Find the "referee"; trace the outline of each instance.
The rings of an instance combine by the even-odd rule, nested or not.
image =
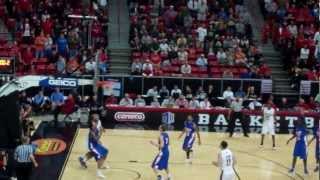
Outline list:
[[[34,165],[34,167],[38,167],[38,163],[37,163],[33,154],[34,154],[34,146],[31,146],[29,137],[24,137],[26,136],[22,137],[22,144],[16,147],[14,154],[14,157],[16,161],[16,172],[17,180],[29,180],[32,170],[32,165]]]
[[[241,123],[243,130],[243,132],[245,137],[249,137],[248,134],[248,127],[247,123],[243,117],[242,108],[243,110],[243,100],[238,96],[237,95],[236,99],[231,102],[229,114],[229,123],[228,125],[229,137],[232,137],[234,132],[235,124],[236,120],[239,119]]]

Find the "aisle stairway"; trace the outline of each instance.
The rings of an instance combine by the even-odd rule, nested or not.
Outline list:
[[[274,48],[273,44],[270,42],[266,43],[268,44],[261,44],[262,51],[267,64],[271,68],[272,72],[273,86],[273,94],[278,95],[289,95],[293,96],[298,95],[298,92],[297,92],[290,87],[290,82],[289,75],[287,71],[283,69],[283,64],[281,60],[281,54],[277,51]],[[261,39],[261,31],[263,24],[264,20],[261,11],[260,12],[259,2],[254,0],[245,0],[245,5],[248,9],[250,14],[251,19],[250,20],[252,25],[254,37],[259,43]]]
[[[127,74],[131,71],[129,67],[131,63],[130,60],[131,51],[130,47],[128,43],[129,39],[129,31],[130,27],[129,16],[129,12],[126,0],[109,0],[109,29],[108,33],[110,58],[111,60],[111,65],[110,69],[112,74]]]

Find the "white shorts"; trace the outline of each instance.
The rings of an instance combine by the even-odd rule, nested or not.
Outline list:
[[[264,124],[263,122],[262,130],[262,134],[265,134],[263,135],[270,133],[268,134],[275,135],[275,124],[272,122],[265,122]]]
[[[230,171],[226,172],[222,171],[220,177],[220,179],[218,180],[235,180],[235,173],[232,171]]]

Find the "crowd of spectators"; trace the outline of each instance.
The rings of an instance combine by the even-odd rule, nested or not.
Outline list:
[[[130,35],[130,44],[132,48],[132,65],[131,70],[132,74],[142,74],[146,76],[161,75],[169,76],[173,75],[180,76],[239,78],[270,78],[271,70],[264,62],[261,50],[256,42],[252,40],[252,28],[249,20],[250,16],[242,0],[221,1],[203,0],[190,0],[186,1],[153,1],[153,4],[146,1],[138,1],[130,5],[131,24]]]
[[[282,52],[284,68],[290,72],[292,78],[291,83],[292,88],[298,89],[301,80],[319,80],[320,46],[319,8],[319,5],[317,1],[311,0],[298,1],[280,0],[261,0],[262,7],[266,20],[265,24],[262,30],[262,40],[265,44],[270,39],[277,48]]]
[[[0,4],[1,18],[9,31],[13,35],[14,42],[10,43],[4,39],[0,39],[0,56],[16,57],[16,71],[20,74],[60,74],[91,74],[95,65],[96,61],[91,61],[97,56],[99,64],[99,69],[101,73],[107,73],[108,69],[109,61],[106,49],[108,40],[107,34],[108,30],[108,13],[105,1],[89,1],[90,5],[83,2],[72,0],[68,1],[64,0],[48,0],[44,1],[30,0],[0,0]],[[97,19],[91,21],[67,17],[72,14],[97,16]],[[89,43],[88,34],[91,34],[91,40]],[[91,28],[88,28],[90,23]]]

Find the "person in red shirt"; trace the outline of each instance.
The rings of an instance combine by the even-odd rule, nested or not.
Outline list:
[[[271,74],[271,70],[266,63],[263,63],[259,68],[259,75],[260,75],[265,78],[270,78]]]
[[[46,20],[42,22],[42,29],[45,35],[50,34],[52,34],[53,30],[53,24],[51,19],[50,18],[46,19]]]
[[[72,94],[69,94],[65,102],[62,107],[62,112],[67,115],[64,118],[64,120],[68,118],[72,118],[69,116],[74,112],[76,111],[76,106],[74,98]]]
[[[160,68],[161,59],[160,55],[156,52],[152,52],[150,56],[150,59],[155,69],[156,68]]]
[[[21,64],[22,62],[24,72],[29,72],[30,68],[32,71],[33,66],[32,68],[33,59],[35,58],[30,46],[28,46],[26,50],[24,50],[21,56]]]
[[[112,94],[108,97],[107,98],[105,101],[105,106],[110,105],[117,105],[118,104],[118,100],[117,99],[114,95],[115,94]]]
[[[310,109],[316,109],[316,108],[318,105],[315,100],[313,96],[310,96],[309,99],[308,105]]]
[[[297,105],[295,106],[299,108],[300,109],[307,110],[311,109],[310,108],[308,104],[304,102],[306,101],[302,98],[299,98],[299,101]]]
[[[314,80],[312,81],[318,80],[317,73],[315,69],[313,70],[308,70],[305,74],[306,78],[309,80]]]

